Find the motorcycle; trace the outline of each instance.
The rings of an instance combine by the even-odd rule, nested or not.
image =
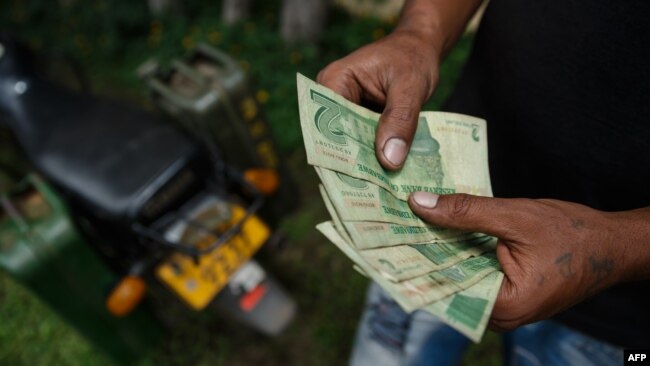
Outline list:
[[[194,313],[217,311],[269,336],[279,334],[293,319],[297,305],[288,293],[254,256],[263,246],[273,246],[283,239],[277,228],[278,219],[296,207],[293,184],[275,148],[260,107],[254,100],[245,74],[230,57],[202,44],[185,59],[173,61],[171,70],[149,61],[139,71],[161,113],[156,115],[120,102],[63,86],[42,75],[31,50],[7,35],[0,35],[0,125],[13,142],[29,164],[25,178],[11,162],[0,164],[0,177],[5,175],[0,214],[0,268],[31,290],[92,341],[118,360],[130,360],[142,354],[142,349],[156,343],[175,317],[164,315],[169,308],[182,303],[183,311]]]

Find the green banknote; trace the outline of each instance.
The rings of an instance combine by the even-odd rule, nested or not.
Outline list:
[[[489,236],[485,236],[461,241],[441,241],[428,244],[412,244],[358,251],[361,257],[385,277],[392,281],[399,281],[420,276],[430,272],[444,270],[458,263],[465,265],[473,265],[472,270],[479,269],[483,266],[493,266],[498,269],[498,263],[482,254],[487,254],[495,251],[497,239]]]
[[[298,73],[297,78],[301,126],[308,160],[310,164],[368,181],[382,187],[401,200],[406,200],[409,194],[416,191],[426,191],[441,194],[447,194],[460,192],[486,196],[492,196],[487,159],[487,143],[486,124],[484,120],[464,115],[442,112],[422,112],[410,151],[402,169],[396,172],[385,171],[376,159],[374,146],[375,132],[379,118],[378,114],[350,102]]]
[[[358,246],[354,243],[338,213],[329,197],[329,192],[321,185],[319,189],[326,207],[332,218],[334,226],[341,236],[366,262],[391,281],[401,281],[423,275],[430,272],[440,270],[450,266],[464,259],[484,253],[496,250],[496,238],[477,233],[470,236],[465,235],[445,240],[436,240],[429,243],[409,244],[378,248],[374,249],[359,250]]]
[[[470,233],[451,229],[432,227],[414,227],[382,222],[362,221],[355,222],[344,222],[342,223],[352,241],[357,249],[370,249],[405,244],[434,243],[439,241],[452,240],[457,240],[484,235],[477,233]]]
[[[432,314],[476,343],[480,342],[484,333],[497,297],[504,275],[502,271],[496,271],[489,274],[471,287],[435,302],[426,305],[420,309]]]
[[[411,311],[425,304],[421,291],[415,291],[411,289],[427,287],[431,289],[438,282],[427,277],[425,280],[430,285],[428,286],[422,283],[412,285],[411,288],[406,288],[405,285],[400,284],[389,281],[365,262],[342,237],[331,222],[325,222],[317,225],[317,229],[345,254],[367,276],[376,282],[390,294],[401,307],[408,311]],[[431,295],[437,295],[432,293]]]
[[[404,244],[430,244],[454,241],[469,240],[478,237],[485,237],[485,234],[468,232],[442,228],[430,227],[413,227],[383,222],[367,221],[358,221],[346,222],[342,221],[329,196],[329,194],[323,186],[319,185],[320,192],[326,207],[337,229],[341,234],[345,240],[353,244],[354,248],[359,250],[379,248]]]
[[[323,199],[325,206],[331,217],[335,228],[339,233],[343,240],[349,243],[353,243],[352,239],[340,218],[329,197],[328,193],[322,185],[319,185],[319,190]]]
[[[318,229],[356,264],[360,271],[376,282],[386,291],[408,312],[418,309],[429,311],[476,342],[480,339],[485,329],[487,319],[494,303],[496,293],[500,286],[502,277],[498,271],[474,271],[474,275],[463,274],[437,273],[416,278],[399,283],[395,283],[387,280],[364,261],[341,237],[330,221],[317,225]],[[465,270],[472,270],[475,264],[465,265]]]
[[[364,180],[352,177],[346,174],[319,167],[315,167],[328,194],[342,221],[369,221],[388,222],[408,226],[428,227],[432,225],[425,222],[412,212],[407,202],[399,199],[392,195],[388,190]]]

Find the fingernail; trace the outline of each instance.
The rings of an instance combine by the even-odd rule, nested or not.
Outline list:
[[[407,146],[405,141],[401,139],[397,138],[390,138],[386,143],[383,150],[384,155],[392,164],[397,165],[401,165],[405,158],[407,151]]]
[[[422,207],[431,209],[436,207],[438,201],[439,195],[425,192],[416,192],[412,194],[414,202],[418,205]]]

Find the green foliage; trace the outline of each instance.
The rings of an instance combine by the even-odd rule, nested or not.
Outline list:
[[[231,27],[219,23],[220,2],[184,2],[183,15],[168,14],[158,19],[150,15],[144,1],[128,1],[110,2],[105,0],[73,1],[69,7],[60,7],[56,1],[12,0],[0,6],[0,29],[8,29],[30,42],[32,46],[43,51],[67,53],[81,60],[96,90],[144,100],[144,88],[133,72],[143,62],[153,57],[165,61],[183,54],[199,42],[206,42],[224,50],[239,60],[244,68],[251,74],[257,88],[268,92],[270,96],[266,110],[279,144],[284,151],[290,151],[301,145],[298,124],[295,73],[300,72],[312,78],[328,63],[389,32],[392,24],[373,19],[353,19],[335,9],[330,16],[330,23],[319,45],[304,44],[289,46],[284,45],[278,33],[278,18],[279,0],[258,2],[251,20]],[[456,73],[460,61],[452,55],[449,67],[443,66],[443,72]],[[443,79],[441,87],[447,94],[449,86],[444,82],[453,78]],[[433,106],[439,106],[439,99]]]

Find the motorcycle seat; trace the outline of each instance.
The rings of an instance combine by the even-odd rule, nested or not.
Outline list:
[[[9,124],[36,169],[67,195],[100,214],[118,218],[133,215],[133,211],[154,193],[156,189],[185,165],[196,153],[194,146],[187,137],[157,117],[124,103],[70,90],[43,79],[25,69],[26,63],[18,61],[20,54],[8,54],[5,45],[5,55],[0,60],[0,118]]]

